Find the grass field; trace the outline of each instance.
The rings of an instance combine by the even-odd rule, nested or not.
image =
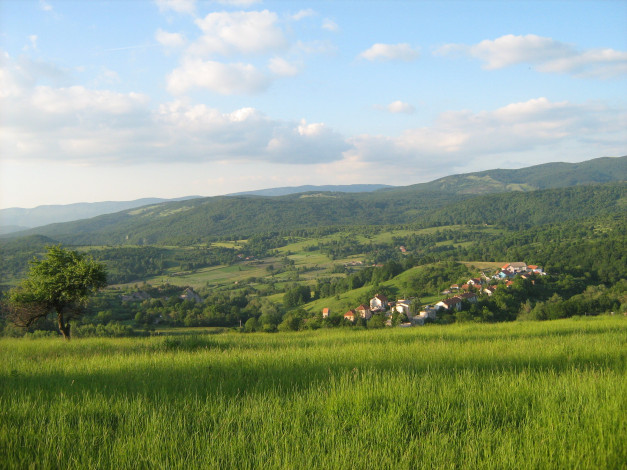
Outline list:
[[[0,339],[0,466],[4,468],[283,468],[394,469],[435,468],[623,468],[627,458],[627,377],[627,320],[622,316],[545,322],[437,326],[369,331],[336,329],[286,334],[229,334],[117,339],[81,339],[66,343],[56,339]]]

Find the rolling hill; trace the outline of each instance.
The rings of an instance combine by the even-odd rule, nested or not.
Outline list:
[[[521,227],[584,216],[616,213],[626,210],[627,157],[598,159],[576,164],[553,163],[516,170],[495,170],[447,177],[429,183],[382,189],[373,192],[351,193],[317,191],[273,197],[249,196],[224,196],[155,204],[84,220],[46,226],[22,232],[18,235],[43,235],[67,244],[96,245],[152,245],[185,245],[203,243],[223,237],[245,237],[262,232],[331,226],[400,224],[437,225],[456,223],[498,223]]]

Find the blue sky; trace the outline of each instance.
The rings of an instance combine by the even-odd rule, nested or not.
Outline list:
[[[135,1],[0,0],[0,207],[28,207],[84,201],[125,200],[147,197],[207,196],[270,187],[315,184],[381,183],[403,185],[428,181],[449,174],[496,168],[516,168],[554,161],[576,161],[627,154],[627,1],[432,2],[428,1],[317,1],[305,2],[165,0]]]

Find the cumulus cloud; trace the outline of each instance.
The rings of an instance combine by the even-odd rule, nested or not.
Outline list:
[[[178,100],[151,109],[149,98],[141,94],[89,89],[81,86],[61,87],[34,85],[19,79],[3,66],[0,70],[0,82],[11,86],[3,88],[0,97],[1,120],[0,139],[3,144],[3,156],[14,161],[70,161],[88,165],[107,163],[127,164],[169,162],[214,162],[218,161],[267,162],[286,164],[312,164],[342,160],[342,152],[351,148],[344,137],[323,123],[312,123],[271,119],[256,109],[248,107],[225,113],[203,104],[192,104]]]
[[[276,75],[285,77],[298,75],[299,71],[299,67],[292,63],[291,63],[284,59],[279,57],[275,57],[270,60],[268,67],[271,71]]]
[[[415,112],[415,108],[411,104],[398,100],[391,103],[387,106],[387,110],[391,113],[399,114],[402,113],[406,114],[410,114]]]
[[[146,104],[148,99],[145,95],[134,93],[123,94],[106,90],[89,90],[81,86],[74,86],[66,88],[54,88],[46,86],[38,86],[33,91],[30,99],[33,106],[44,113],[55,114],[65,114],[86,111],[93,113],[100,112],[113,115],[129,113],[138,107]]]
[[[583,77],[609,78],[627,73],[627,53],[610,49],[593,49],[585,51],[580,50],[574,45],[557,41],[551,38],[530,34],[524,36],[506,35],[493,40],[485,40],[475,45],[453,44],[445,45],[437,49],[434,53],[441,56],[452,55],[473,57],[482,61],[485,69],[498,69],[518,64],[528,64],[534,66],[539,72],[565,73]]]
[[[267,10],[261,11],[220,12],[210,13],[204,18],[195,20],[196,25],[202,30],[202,36],[187,50],[188,54],[204,57],[216,55],[249,54],[277,51],[285,48],[286,42],[283,32],[278,24],[278,18],[276,14]]]
[[[227,95],[238,94],[254,94],[265,90],[271,82],[266,75],[251,64],[235,63],[226,64],[215,61],[204,61],[200,59],[185,59],[180,67],[171,72],[167,78],[167,88],[172,94],[179,95],[195,87],[205,88],[218,93]]]
[[[196,88],[204,88],[220,94],[253,94],[265,91],[276,77],[288,77],[298,75],[303,64],[282,58],[280,54],[288,49],[288,43],[277,14],[268,10],[258,11],[214,12],[194,21],[200,32],[200,36],[181,50],[181,62],[166,78],[168,91],[177,96]],[[184,45],[185,40],[182,36],[158,30],[156,36],[159,42],[171,48]],[[247,59],[251,56],[259,62],[259,57],[274,56],[267,59],[267,70],[263,71],[256,65],[242,61],[228,62],[233,56],[243,56]],[[301,10],[292,17],[298,20],[314,14],[313,10]],[[300,48],[294,47],[292,51],[297,53]]]
[[[184,46],[186,42],[184,36],[179,33],[172,33],[165,31],[159,28],[155,34],[155,39],[162,45],[167,48],[178,48]]]
[[[314,16],[317,14],[316,13],[313,9],[309,8],[310,9],[304,9],[299,11],[295,14],[294,14],[290,17],[295,21],[299,21],[303,19],[309,17]]]
[[[498,155],[531,152],[541,148],[555,148],[561,145],[579,145],[583,148],[594,148],[596,153],[601,148],[620,152],[627,138],[627,111],[618,111],[595,103],[577,104],[566,102],[553,102],[545,98],[537,98],[525,102],[513,103],[495,110],[475,113],[468,111],[454,111],[443,113],[431,126],[406,130],[398,136],[360,135],[349,140],[356,148],[349,153],[352,157],[368,162],[380,162],[387,159],[392,165],[404,165],[424,171],[437,171],[448,166],[472,169],[472,165],[483,160],[490,161],[485,167],[494,167]]]
[[[411,61],[419,57],[419,51],[406,43],[394,44],[390,44],[376,43],[368,49],[359,54],[359,57],[371,61],[380,60],[387,61],[394,60]]]

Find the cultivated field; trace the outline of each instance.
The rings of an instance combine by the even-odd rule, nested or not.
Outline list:
[[[4,468],[288,468],[292,469],[453,468],[623,468],[627,458],[627,385],[626,372],[627,319],[607,316],[588,319],[485,325],[465,324],[371,331],[338,329],[286,334],[224,334],[114,339],[76,339],[68,344],[56,339],[0,339],[0,466]]]

